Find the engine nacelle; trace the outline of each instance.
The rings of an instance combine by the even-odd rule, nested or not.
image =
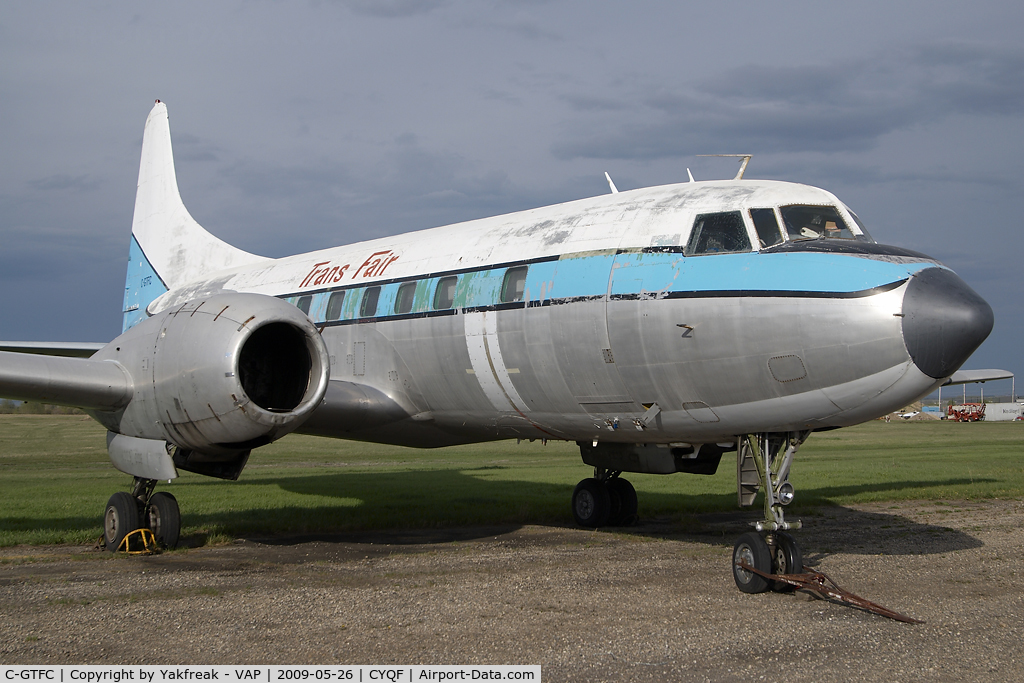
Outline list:
[[[132,376],[133,394],[128,405],[116,412],[93,413],[110,431],[137,438],[166,441],[184,453],[174,461],[187,469],[189,456],[197,463],[240,460],[239,471],[249,450],[277,439],[296,429],[322,401],[328,385],[329,359],[325,344],[310,319],[292,305],[267,295],[226,293],[192,301],[140,322],[94,355],[93,360],[115,360]]]

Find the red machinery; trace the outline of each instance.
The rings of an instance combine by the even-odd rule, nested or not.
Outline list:
[[[980,421],[984,418],[985,410],[985,404],[981,403],[967,403],[958,405],[950,405],[947,410],[947,419],[954,420],[958,422],[971,422]]]

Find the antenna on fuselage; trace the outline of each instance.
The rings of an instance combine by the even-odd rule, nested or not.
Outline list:
[[[696,181],[695,180],[689,168],[686,168],[687,171],[690,183],[694,183]]]
[[[708,157],[731,157],[742,158],[743,160],[737,173],[733,179],[738,180],[742,179],[748,164],[752,156],[751,154],[707,154],[703,155],[697,155],[695,156]]]
[[[617,189],[608,172],[605,172],[605,176],[610,187],[611,193],[615,194],[619,192]]]

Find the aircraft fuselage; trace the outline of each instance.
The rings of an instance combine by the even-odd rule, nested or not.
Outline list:
[[[803,430],[856,424],[902,407],[933,389],[971,353],[991,328],[991,310],[947,268],[923,254],[874,243],[846,207],[830,193],[808,186],[769,181],[726,181],[682,184],[619,193],[276,260],[222,272],[155,297],[139,290],[151,314],[218,291],[245,291],[272,295],[299,306],[320,329],[332,361],[327,398],[299,432],[427,447],[504,438],[541,438],[630,443],[700,443],[732,440],[739,434]],[[956,339],[919,340],[908,348],[907,325],[925,316],[940,330],[950,316],[967,330]],[[924,297],[930,304],[907,310],[908,290],[949,290]],[[957,310],[934,306],[936,296],[968,300]],[[937,353],[943,358],[922,368],[914,357]],[[941,282],[911,284],[933,271],[942,271]],[[723,232],[712,234],[701,244],[697,229]],[[812,213],[832,210],[834,223]]]

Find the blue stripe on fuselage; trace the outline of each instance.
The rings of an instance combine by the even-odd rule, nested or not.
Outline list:
[[[531,298],[540,298],[540,284],[545,283],[545,298],[567,298],[590,297],[606,294],[617,296],[650,293],[779,291],[783,292],[846,293],[870,290],[906,278],[921,269],[935,266],[928,262],[898,263],[849,255],[821,253],[752,253],[685,256],[679,253],[660,253],[656,252],[588,256],[532,265],[527,279]]]
[[[681,265],[680,279],[685,283],[683,287],[672,287],[677,291],[765,290],[849,293],[873,289],[906,278],[921,269],[936,266],[929,262],[895,262],[840,254],[820,253],[750,253],[688,257]]]
[[[460,272],[454,308],[465,310],[502,309],[605,298],[618,299],[650,296],[657,298],[742,296],[830,297],[863,296],[894,288],[919,270],[940,265],[930,260],[892,260],[837,253],[806,252],[721,254],[694,256],[664,251],[629,251],[578,254],[532,262],[504,263],[500,266]],[[358,319],[357,308],[366,286],[349,287],[342,318],[327,325],[446,314],[451,311],[434,311],[431,304],[438,281],[449,273],[441,273],[417,278],[403,278],[369,285],[382,287],[377,310],[374,316]],[[500,303],[501,285],[508,268],[529,265],[523,302]],[[398,286],[407,281],[420,281],[412,311],[400,315],[393,309]],[[314,297],[310,314],[315,321],[323,321],[329,289],[306,293]],[[284,295],[294,304],[300,295]]]

